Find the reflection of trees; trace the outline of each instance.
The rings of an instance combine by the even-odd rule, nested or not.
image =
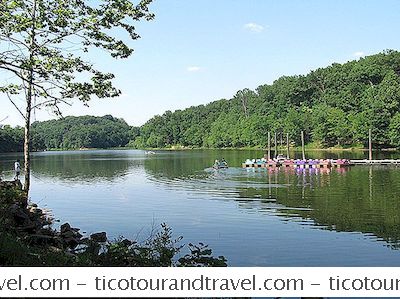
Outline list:
[[[61,153],[55,153],[43,154],[38,156],[34,156],[32,160],[33,175],[38,175],[41,177],[46,177],[55,178],[63,180],[68,180],[88,182],[103,180],[113,180],[127,174],[129,168],[140,165],[143,162],[139,159],[131,158],[123,154],[119,155],[114,153],[113,155],[102,154],[101,152],[94,151],[92,152],[85,152],[79,153],[75,152]]]
[[[253,170],[242,169],[238,167],[247,157],[260,157],[260,151],[227,151],[198,150],[200,151],[162,152],[153,156],[131,155],[124,151],[114,151],[110,154],[106,151],[50,153],[34,155],[32,160],[34,173],[40,176],[60,179],[65,181],[94,182],[100,180],[112,181],[123,176],[131,171],[133,167],[143,167],[149,179],[168,187],[191,192],[200,198],[210,198],[222,200],[236,200],[239,208],[245,210],[278,215],[281,219],[296,220],[300,217],[322,229],[351,232],[361,232],[367,235],[371,234],[384,240],[393,247],[400,247],[400,172],[398,168],[356,166],[349,169],[296,170],[282,167],[279,171],[263,169]],[[237,166],[226,171],[203,171],[210,166],[215,158],[226,158],[230,165]],[[14,156],[6,158],[12,163]]]
[[[181,178],[188,178],[198,171],[203,171],[204,169],[212,167],[215,160],[225,158],[228,162],[229,166],[237,167],[241,166],[241,164],[246,158],[251,157],[257,158],[263,156],[263,151],[259,150],[237,151],[239,150],[192,150],[190,151],[168,151],[158,152],[155,156],[145,160],[144,165],[147,172],[156,177],[162,177],[170,179]]]
[[[292,168],[282,168],[278,170],[257,169],[257,170],[230,169],[226,172],[222,171],[205,173],[206,172],[195,172],[209,166],[210,159],[207,155],[194,158],[189,155],[185,157],[146,160],[144,164],[147,172],[159,182],[181,189],[192,190],[216,199],[226,200],[232,199],[238,201],[239,208],[247,210],[256,210],[262,213],[271,213],[271,209],[278,211],[279,215],[288,219],[303,218],[308,222],[312,220],[316,227],[323,229],[351,232],[359,232],[369,235],[373,235],[384,240],[394,247],[400,247],[400,203],[398,195],[400,194],[400,171],[393,168],[366,167],[358,166],[350,168],[312,169],[296,170]],[[224,152],[226,159],[230,162],[228,154]],[[275,198],[276,203],[270,201]]]
[[[400,247],[400,203],[399,199],[400,187],[398,183],[400,179],[400,173],[397,169],[354,167],[344,175],[332,174],[328,177],[321,176],[315,189],[310,182],[311,177],[306,180],[308,185],[295,188],[278,189],[278,202],[288,207],[312,208],[307,211],[300,210],[296,213],[305,219],[313,219],[317,225],[331,230],[351,232],[355,231],[374,235],[384,240],[394,247]]]

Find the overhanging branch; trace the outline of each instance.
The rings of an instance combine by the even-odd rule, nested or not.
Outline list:
[[[20,109],[11,98],[11,97],[8,92],[6,94],[9,100],[14,106],[24,119],[26,120],[26,117],[25,116]]]

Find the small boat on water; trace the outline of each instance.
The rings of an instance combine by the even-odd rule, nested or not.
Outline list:
[[[152,155],[157,154],[153,151],[145,151],[145,154],[148,155]]]
[[[213,165],[213,168],[216,169],[224,169],[228,168],[228,166],[227,162],[223,159],[221,161],[217,160],[216,159]]]

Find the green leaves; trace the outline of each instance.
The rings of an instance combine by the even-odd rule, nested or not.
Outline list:
[[[8,85],[0,86],[0,92],[16,93],[23,91],[14,87],[25,85],[32,81],[33,93],[38,103],[35,107],[52,105],[56,106],[65,102],[66,98],[78,99],[87,103],[93,95],[100,98],[115,97],[121,92],[112,86],[113,75],[95,69],[91,63],[86,61],[83,54],[95,48],[104,49],[112,58],[127,58],[132,54],[133,50],[126,42],[118,38],[124,30],[130,40],[134,40],[140,37],[135,31],[134,23],[142,19],[149,20],[153,19],[154,15],[148,11],[148,6],[152,1],[140,1],[136,6],[130,0],[100,0],[95,2],[78,0],[63,1],[59,0],[3,0],[0,5],[0,40],[4,50],[0,54],[0,69],[8,71],[17,76],[15,82]]]
[[[132,144],[138,147],[160,147],[178,144],[190,147],[265,147],[267,132],[289,133],[291,142],[300,145],[300,132],[305,131],[307,141],[313,141],[324,146],[345,146],[368,142],[368,129],[373,129],[374,145],[387,146],[393,145],[400,146],[397,142],[397,117],[394,121],[394,115],[400,111],[400,53],[395,51],[387,51],[379,54],[343,64],[333,64],[326,68],[317,69],[304,76],[283,76],[270,85],[262,85],[257,88],[256,92],[246,89],[237,92],[233,99],[215,101],[205,106],[201,105],[172,113],[167,112],[148,121],[140,130],[140,136],[136,136]]]

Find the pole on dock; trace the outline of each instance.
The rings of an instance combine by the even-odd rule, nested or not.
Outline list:
[[[271,137],[270,136],[270,132],[268,132],[268,160],[272,159],[271,158],[271,148],[270,145],[271,147],[270,142]]]
[[[287,149],[287,153],[286,156],[288,160],[289,158],[289,133],[287,133],[286,136],[286,141]]]
[[[305,152],[304,137],[304,131],[301,131],[301,135],[302,151],[302,159],[305,160]]]
[[[275,159],[277,156],[277,133],[275,130],[274,139],[274,147],[275,145],[274,154]]]
[[[372,160],[372,131],[373,130],[369,129],[369,160]]]

